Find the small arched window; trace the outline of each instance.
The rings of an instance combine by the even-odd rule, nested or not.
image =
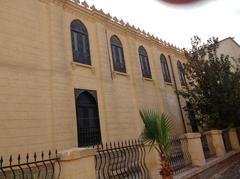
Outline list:
[[[116,71],[126,73],[126,71],[124,57],[123,49],[122,44],[118,37],[115,35],[113,35],[110,40],[112,53],[113,67],[115,72]]]
[[[73,61],[85,64],[91,65],[90,53],[89,44],[88,34],[87,30],[85,26],[81,21],[77,20],[73,20],[71,24],[71,31],[72,47]]]
[[[183,67],[180,61],[178,59],[177,64],[177,65],[179,76],[179,80],[180,78],[181,85],[186,85],[186,83],[184,71]]]
[[[138,50],[139,54],[140,61],[142,72],[143,77],[150,78],[150,79],[152,78],[151,73],[150,67],[149,64],[148,56],[146,51],[144,47],[142,46],[140,46]]]
[[[165,83],[166,82],[171,83],[171,79],[168,66],[166,58],[162,53],[160,56],[160,58],[162,70],[163,75]]]

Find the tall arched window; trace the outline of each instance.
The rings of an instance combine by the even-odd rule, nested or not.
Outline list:
[[[122,44],[118,37],[115,35],[113,35],[110,40],[111,45],[112,55],[114,71],[116,71],[126,73],[126,71],[124,57],[123,49]]]
[[[81,21],[77,20],[73,20],[71,24],[71,33],[72,45],[73,61],[85,64],[87,64],[91,65],[90,53],[89,44],[88,34],[87,30],[85,26]]]
[[[186,83],[184,71],[183,67],[180,61],[177,61],[177,65],[179,76],[179,80],[180,78],[181,85],[186,85]]]
[[[171,79],[168,66],[166,58],[162,53],[160,56],[160,58],[162,70],[163,75],[165,83],[166,82],[171,83]]]
[[[101,142],[101,137],[100,124],[98,110],[98,105],[96,100],[90,92],[86,91],[76,90],[75,88],[76,107],[77,121],[78,141],[78,146],[80,147],[93,145],[100,144]]]
[[[142,46],[140,46],[138,50],[139,54],[140,62],[142,71],[143,77],[149,78],[151,79],[152,78],[151,73],[150,67],[149,65],[148,56],[146,51],[144,47]]]

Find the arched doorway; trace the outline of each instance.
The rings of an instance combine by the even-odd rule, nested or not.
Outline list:
[[[77,90],[75,91],[76,99],[76,109],[77,121],[78,141],[78,146],[81,147],[94,145],[102,143],[101,142],[101,136],[99,118],[98,109],[98,105],[96,100],[91,93],[87,91]]]

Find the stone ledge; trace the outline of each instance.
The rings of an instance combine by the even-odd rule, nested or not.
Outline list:
[[[72,148],[70,149],[64,150],[59,152],[60,161],[63,161],[74,160],[90,156],[94,156],[96,153],[96,149],[92,148]]]
[[[154,80],[152,78],[142,77],[142,80],[145,81],[154,82]]]
[[[93,72],[95,72],[95,67],[91,65],[81,63],[77,62],[71,62],[71,64],[74,70],[76,67],[81,67],[89,69]]]
[[[200,138],[201,136],[201,134],[199,133],[188,133],[184,134],[187,139],[189,139]]]
[[[213,130],[206,132],[203,134],[210,135],[218,135],[222,133],[222,131],[220,130]]]
[[[227,131],[232,132],[236,132],[236,128],[231,128]]]

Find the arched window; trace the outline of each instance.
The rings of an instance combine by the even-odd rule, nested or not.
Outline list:
[[[143,77],[149,78],[151,79],[152,78],[151,73],[150,67],[149,65],[148,56],[146,51],[144,47],[142,46],[140,46],[138,50],[139,54],[140,62],[142,71]]]
[[[77,123],[78,139],[78,143],[79,147],[94,145],[101,143],[101,138],[100,125],[98,111],[98,105],[96,100],[93,96],[93,95],[86,91],[75,90],[76,102]]]
[[[179,76],[179,80],[180,78],[181,85],[186,85],[186,83],[184,71],[183,67],[180,61],[177,61],[177,65]]]
[[[167,61],[164,55],[162,53],[160,57],[160,58],[162,70],[163,75],[165,83],[166,82],[171,83],[171,79],[168,66]]]
[[[81,21],[77,20],[73,20],[71,24],[71,33],[72,45],[73,61],[85,64],[87,64],[91,65],[90,54],[89,43],[88,34],[87,30],[85,26]]]
[[[118,37],[115,35],[113,35],[110,40],[111,45],[112,55],[114,71],[116,71],[126,73],[126,71],[124,57],[122,44]]]

